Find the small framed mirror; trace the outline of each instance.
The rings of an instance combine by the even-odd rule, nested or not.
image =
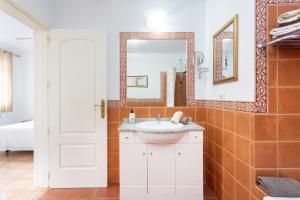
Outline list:
[[[213,41],[214,45],[213,52],[213,84],[217,84],[234,81],[238,81],[238,15],[236,15],[228,22],[216,33],[214,35]]]
[[[143,88],[148,88],[148,76],[127,76],[127,87]]]

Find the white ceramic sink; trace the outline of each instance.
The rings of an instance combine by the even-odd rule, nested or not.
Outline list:
[[[180,123],[179,124],[175,124],[169,121],[159,121],[161,122],[153,121],[144,121],[146,122],[141,122],[137,124],[136,125],[137,128],[142,129],[146,131],[151,131],[151,132],[155,131],[162,132],[169,130],[172,131],[176,130],[175,131],[182,128],[184,125]]]
[[[169,144],[176,143],[183,137],[185,133],[180,129],[182,129],[184,125],[182,124],[174,124],[169,121],[159,121],[161,122],[153,121],[144,121],[146,122],[141,122],[137,124],[136,125],[138,131],[137,132],[137,137],[143,141],[144,142],[150,144]]]

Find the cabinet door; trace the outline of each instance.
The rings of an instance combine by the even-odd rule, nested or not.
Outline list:
[[[121,195],[133,195],[131,194],[140,195],[147,195],[147,144],[121,144],[120,147],[120,184],[121,188],[120,189]]]
[[[148,191],[149,195],[171,195],[175,194],[175,145],[148,145]]]
[[[176,194],[184,193],[188,192],[189,194],[193,194],[197,195],[203,193],[203,147],[202,142],[198,144],[180,144],[176,145]]]

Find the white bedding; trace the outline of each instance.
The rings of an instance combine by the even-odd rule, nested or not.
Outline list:
[[[0,151],[8,151],[6,150],[15,151],[29,151],[33,150],[34,132],[34,124],[33,120],[28,122],[19,123],[3,126],[0,127]]]

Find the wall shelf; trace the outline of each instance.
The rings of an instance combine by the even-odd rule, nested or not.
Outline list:
[[[256,46],[260,49],[265,48],[269,46],[274,45],[283,48],[300,48],[300,35],[290,35],[292,36],[287,36],[283,38],[276,39],[268,43],[263,44],[259,44]]]

